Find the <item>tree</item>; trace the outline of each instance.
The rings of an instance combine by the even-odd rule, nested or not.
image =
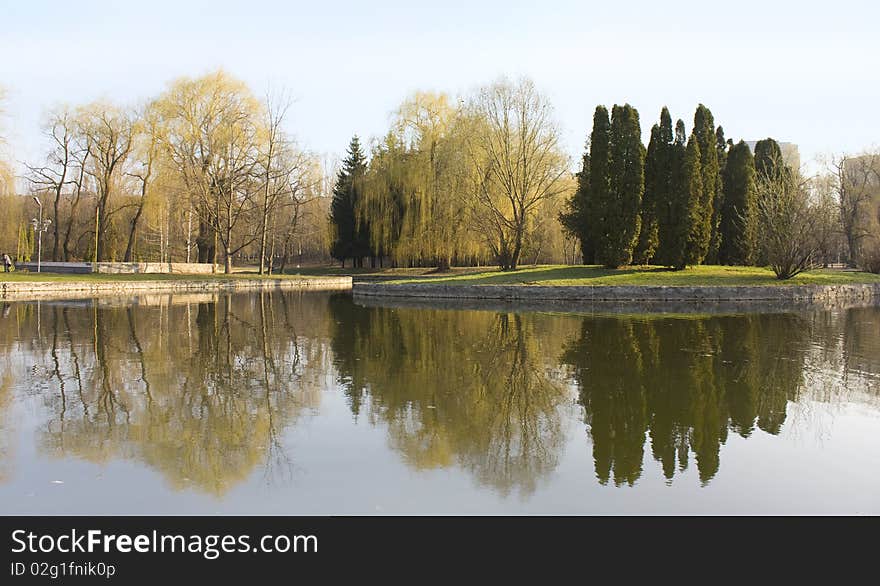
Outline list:
[[[160,115],[154,103],[145,107],[135,124],[133,144],[133,150],[137,168],[132,170],[128,174],[136,180],[138,186],[134,212],[129,223],[129,232],[123,260],[130,263],[133,259],[134,245],[138,227],[150,194],[160,153],[161,125]]]
[[[160,107],[164,117],[166,154],[170,157],[191,200],[191,205],[199,217],[199,262],[216,261],[218,245],[223,249],[225,273],[232,272],[232,256],[257,240],[260,231],[246,228],[258,214],[258,199],[262,183],[259,171],[261,148],[266,135],[262,107],[245,84],[219,70],[197,79],[183,78],[174,82],[160,99]]]
[[[613,268],[631,263],[634,248],[640,232],[640,212],[644,187],[644,167],[645,149],[641,142],[641,133],[637,111],[627,104],[623,106],[614,105],[612,112],[609,146],[609,197],[599,203],[604,207],[603,215],[605,223],[597,244],[598,259],[607,267]]]
[[[767,138],[756,142],[754,155],[756,172],[756,177],[759,181],[763,178],[776,177],[779,168],[785,164],[779,144],[773,138]]]
[[[641,229],[635,257],[637,263],[646,264],[652,261],[659,247],[659,222],[660,206],[668,204],[671,172],[670,168],[673,142],[673,128],[669,111],[665,106],[661,112],[660,123],[653,126],[645,160],[645,187],[641,215]]]
[[[704,104],[699,104],[694,117],[694,131],[700,152],[700,169],[702,189],[702,196],[699,207],[700,219],[698,226],[698,231],[695,235],[699,260],[696,264],[700,264],[705,260],[712,264],[716,263],[721,238],[720,223],[721,200],[723,196],[718,155],[718,139],[711,111]],[[705,246],[705,252],[701,251]]]
[[[843,156],[832,160],[840,223],[847,246],[848,262],[851,267],[856,267],[861,259],[862,244],[865,239],[872,235],[873,222],[871,204],[880,192],[880,154],[867,152],[861,155],[849,157]]]
[[[115,196],[120,189],[125,167],[133,148],[134,134],[134,122],[131,114],[116,106],[105,102],[95,102],[83,108],[79,114],[81,129],[91,147],[90,163],[86,168],[86,172],[94,179],[97,198],[97,231],[96,262],[111,259],[116,255],[109,250],[109,238],[112,218],[121,208],[114,206]]]
[[[760,241],[765,257],[779,280],[787,280],[814,266],[814,255],[819,249],[820,243],[817,237],[820,220],[816,210],[811,204],[805,184],[780,161],[770,161],[769,172],[758,174],[757,183],[757,208],[759,221],[761,226]]]
[[[684,175],[684,169],[686,133],[684,122],[679,119],[676,124],[673,142],[668,146],[666,166],[668,177],[667,189],[657,195],[656,207],[658,220],[658,232],[659,244],[655,255],[657,263],[676,268],[683,268],[685,261],[685,251],[690,230],[689,195]]]
[[[599,104],[594,111],[593,122],[590,138],[591,153],[590,160],[590,172],[587,178],[588,186],[587,215],[590,219],[592,229],[589,235],[594,261],[602,262],[599,251],[601,244],[606,238],[606,234],[608,230],[608,221],[607,217],[610,195],[610,139],[611,125],[608,111],[605,106]]]
[[[482,89],[469,105],[467,114],[483,128],[469,134],[467,142],[472,165],[471,195],[475,228],[485,236],[486,242],[503,270],[513,270],[517,267],[534,218],[543,202],[565,194],[571,185],[566,181],[568,161],[559,143],[560,130],[552,118],[552,109],[548,101],[539,94],[531,81],[523,80],[515,84],[503,80]]]
[[[567,234],[577,239],[579,243],[583,264],[593,264],[595,260],[595,248],[593,240],[594,223],[590,213],[591,206],[590,187],[590,160],[589,145],[586,145],[584,152],[580,171],[576,175],[577,187],[573,195],[566,203],[566,207],[560,215],[559,220]]]
[[[52,261],[61,260],[59,249],[61,243],[60,232],[62,223],[59,211],[61,206],[63,191],[70,182],[70,177],[74,161],[74,154],[77,129],[76,115],[67,106],[49,113],[43,128],[43,133],[50,143],[51,149],[46,158],[46,164],[40,167],[27,165],[29,172],[29,181],[37,191],[49,193],[52,197],[53,223],[53,234]]]
[[[330,220],[334,228],[334,238],[331,247],[331,255],[344,264],[346,258],[352,258],[354,267],[362,266],[362,258],[369,253],[369,233],[365,224],[358,222],[357,211],[362,192],[361,182],[366,171],[366,160],[361,148],[358,136],[354,136],[349,144],[347,156],[339,173],[333,192]]]
[[[721,240],[718,259],[721,264],[752,265],[755,259],[757,232],[757,208],[755,181],[756,175],[754,159],[748,146],[743,140],[729,149],[723,176],[724,197],[721,212]]]
[[[688,141],[681,168],[679,188],[685,197],[686,205],[687,238],[683,256],[677,260],[675,267],[682,270],[687,265],[701,264],[708,250],[710,234],[708,227],[707,200],[703,186],[703,178],[699,140],[694,130]]]

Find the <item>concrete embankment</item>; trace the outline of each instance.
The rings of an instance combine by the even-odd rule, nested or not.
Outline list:
[[[397,297],[443,299],[480,299],[542,301],[562,301],[583,303],[602,302],[706,302],[737,301],[807,302],[823,303],[840,302],[880,301],[880,284],[744,286],[543,286],[521,285],[449,285],[429,283],[383,284],[358,282],[353,285],[354,297]]]
[[[65,299],[131,295],[150,293],[194,293],[295,290],[350,290],[352,286],[351,277],[305,277],[301,278],[267,279],[230,278],[196,279],[85,281],[42,281],[0,282],[0,300],[9,301],[39,299]]]

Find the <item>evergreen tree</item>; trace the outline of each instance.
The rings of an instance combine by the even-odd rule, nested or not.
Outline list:
[[[636,263],[646,264],[652,261],[659,250],[660,230],[660,214],[668,211],[668,206],[671,172],[671,160],[673,144],[673,128],[669,110],[665,107],[661,110],[660,124],[653,127],[645,161],[645,190],[642,203],[641,222],[641,229],[635,255]]]
[[[677,120],[674,138],[668,150],[666,169],[669,178],[666,191],[657,200],[659,244],[655,259],[658,264],[674,267],[684,268],[685,249],[690,228],[688,212],[688,193],[683,173],[685,154],[686,131],[683,120]],[[661,117],[661,127],[664,122]]]
[[[608,112],[605,106],[600,105],[595,108],[593,120],[593,126],[590,138],[590,172],[587,178],[588,186],[588,198],[587,205],[588,215],[592,229],[589,240],[593,253],[593,262],[602,262],[599,251],[600,247],[608,238],[609,227],[610,187],[610,124]]]
[[[698,136],[694,130],[689,138],[681,168],[681,176],[683,192],[686,198],[687,208],[686,214],[689,231],[683,256],[674,267],[681,270],[687,265],[696,265],[703,262],[709,247],[709,235],[707,217],[707,200],[703,183],[703,175],[702,171],[705,167],[702,163]],[[714,145],[711,152],[715,154]]]
[[[723,177],[724,197],[721,218],[721,228],[722,238],[719,253],[719,262],[726,264],[748,265],[754,263],[757,234],[756,186],[755,181],[756,174],[755,161],[748,146],[743,140],[730,148]]]
[[[756,142],[754,156],[754,161],[757,178],[766,178],[775,176],[778,165],[784,164],[780,147],[778,143],[772,138],[767,138]]]
[[[352,258],[354,267],[361,267],[364,256],[371,256],[369,229],[365,222],[359,221],[358,206],[361,195],[361,183],[366,171],[366,159],[361,148],[358,137],[354,136],[349,144],[347,156],[338,175],[331,203],[330,219],[334,229],[334,236],[331,248],[331,256],[344,264],[346,258]]]
[[[712,113],[705,105],[699,104],[695,114],[693,132],[697,141],[700,153],[701,169],[702,200],[699,207],[700,221],[698,229],[693,233],[695,241],[698,264],[706,260],[710,263],[717,263],[717,255],[720,243],[720,216],[722,192],[716,133]],[[701,252],[705,245],[705,252]]]
[[[576,174],[577,188],[571,199],[567,203],[565,211],[560,214],[560,221],[567,232],[579,240],[582,257],[584,264],[592,264],[596,261],[592,236],[592,228],[590,210],[590,198],[589,194],[590,182],[590,160],[589,145],[583,153],[581,170]]]
[[[640,232],[640,212],[644,186],[644,167],[645,149],[641,142],[641,134],[638,112],[628,104],[621,106],[615,105],[612,110],[609,145],[609,188],[607,197],[596,202],[601,206],[604,222],[596,243],[597,260],[609,268],[615,268],[632,262],[634,248]]]

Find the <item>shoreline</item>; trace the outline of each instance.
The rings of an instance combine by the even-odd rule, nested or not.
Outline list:
[[[52,299],[56,300],[144,294],[181,293],[204,293],[250,291],[305,290],[350,290],[352,286],[352,277],[327,277],[269,278],[218,278],[146,280],[81,281],[0,281],[0,301],[20,301]]]
[[[825,285],[772,285],[714,286],[599,285],[593,286],[490,285],[448,285],[428,283],[386,284],[355,282],[352,289],[355,298],[381,297],[456,300],[487,300],[573,302],[577,303],[632,302],[652,303],[681,302],[701,303],[732,302],[743,303],[745,307],[751,302],[794,302],[805,303],[850,302],[870,302],[880,300],[880,283]]]

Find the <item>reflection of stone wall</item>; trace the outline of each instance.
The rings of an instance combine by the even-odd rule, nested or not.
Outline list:
[[[167,263],[145,262],[101,262],[96,265],[96,273],[119,274],[136,274],[145,273],[168,274],[210,274],[219,272],[217,265],[202,263]]]
[[[880,284],[743,286],[724,287],[720,286],[535,286],[513,285],[447,285],[426,283],[394,285],[358,282],[353,287],[354,296],[372,296],[479,299],[504,299],[594,301],[722,301],[741,300],[786,301],[805,300],[817,302],[880,299]]]

